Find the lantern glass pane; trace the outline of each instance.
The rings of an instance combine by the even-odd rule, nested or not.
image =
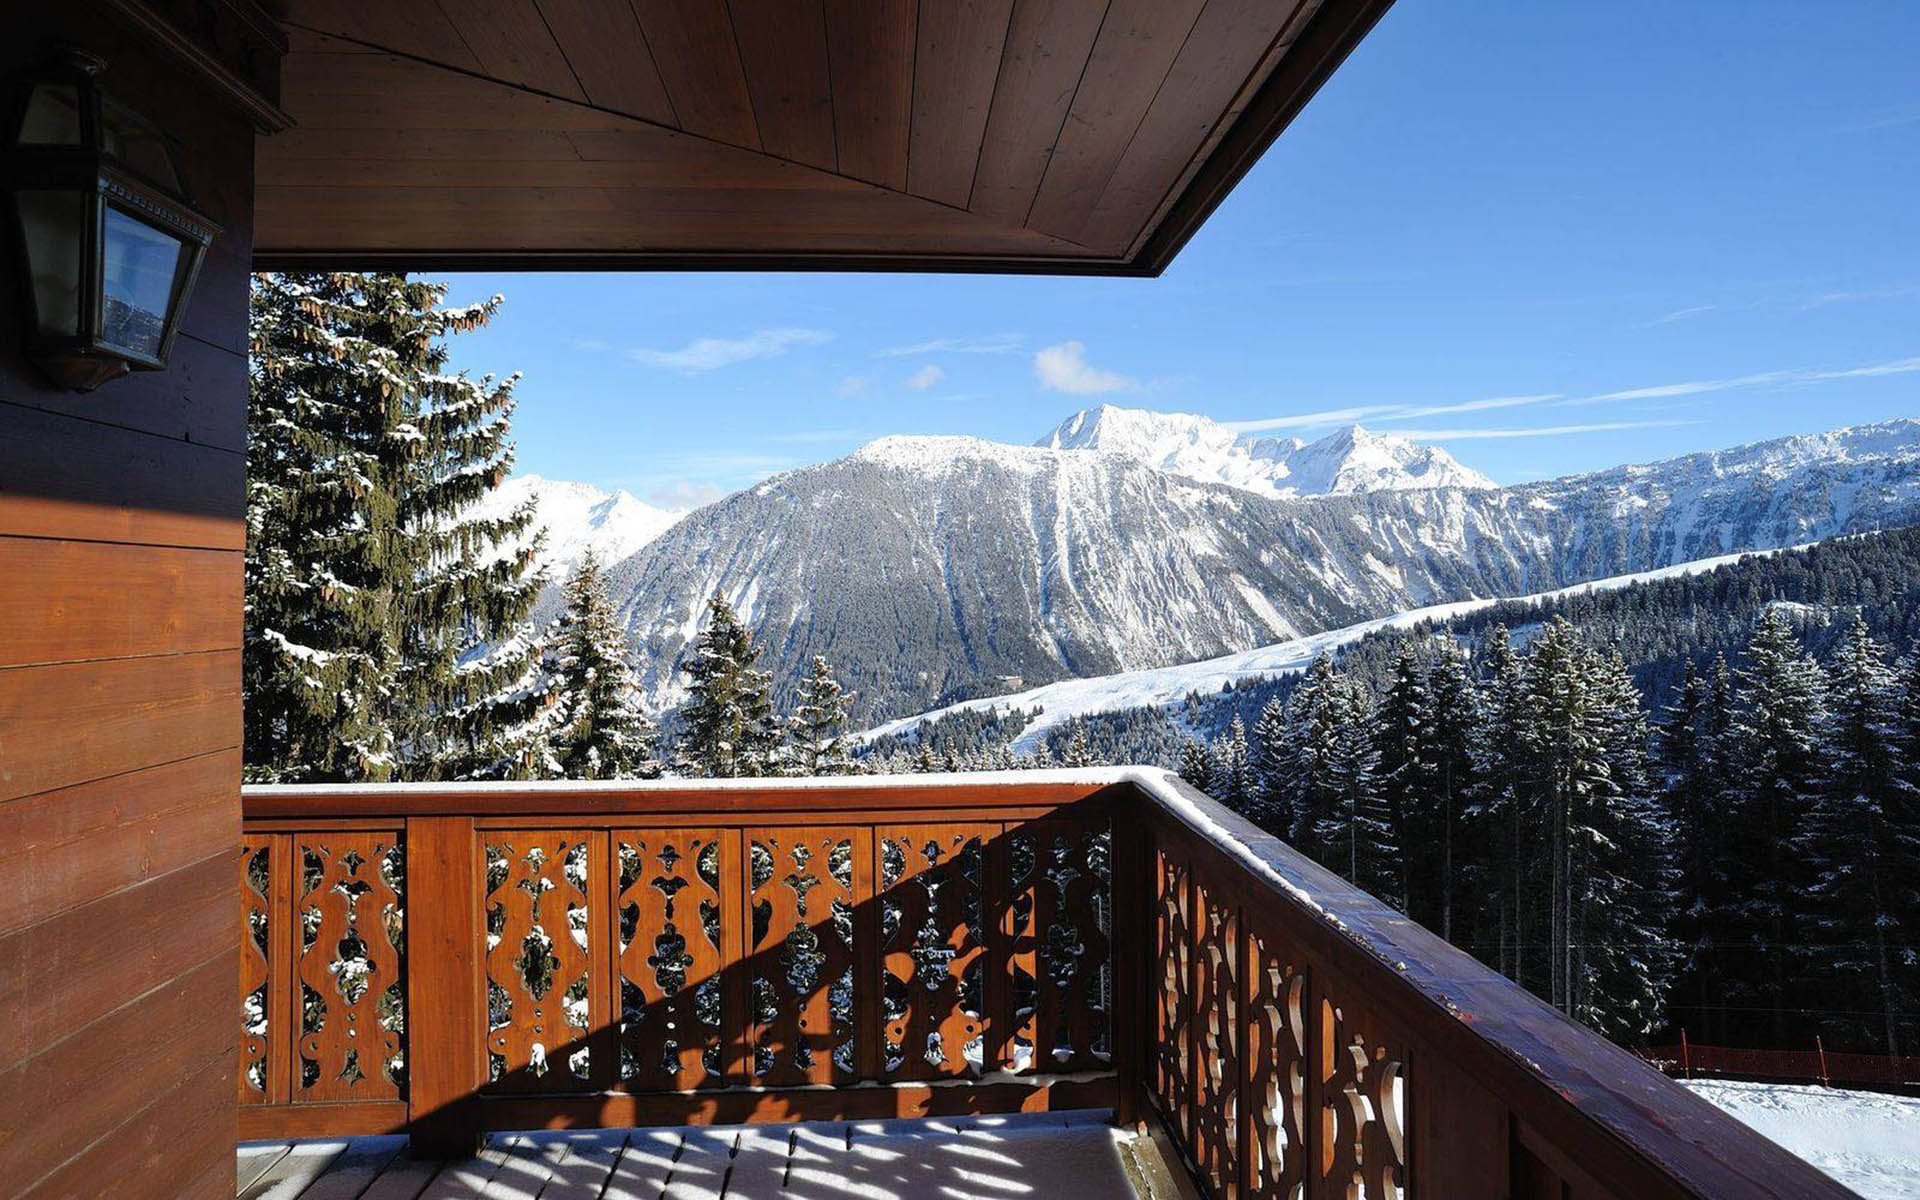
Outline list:
[[[77,336],[80,301],[81,263],[87,197],[76,190],[28,189],[15,193],[35,307],[38,333],[49,336]]]
[[[102,150],[120,160],[126,167],[171,191],[180,191],[180,183],[166,139],[151,123],[109,98],[104,98],[102,106]]]
[[[77,88],[70,84],[43,83],[36,86],[28,101],[18,134],[18,142],[22,145],[80,145],[82,140],[82,126]]]
[[[159,356],[183,248],[181,240],[111,205],[106,212],[102,267],[101,341],[154,359]]]

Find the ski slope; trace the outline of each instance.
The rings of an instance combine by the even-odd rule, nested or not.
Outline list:
[[[1801,1085],[1695,1080],[1685,1086],[1869,1200],[1920,1197],[1920,1098]]]
[[[1604,578],[1556,590],[1517,597],[1479,599],[1427,606],[1242,652],[1180,665],[1060,681],[1021,692],[971,700],[886,723],[859,735],[863,742],[904,732],[923,722],[961,711],[1002,712],[1038,710],[1038,715],[1012,744],[1016,752],[1030,752],[1051,728],[1075,717],[1144,707],[1176,705],[1191,693],[1209,694],[1242,679],[1282,675],[1306,669],[1314,660],[1382,630],[1410,628],[1429,621],[1442,621],[1506,602],[1544,601],[1703,573],[1750,558],[1770,556],[1779,550],[1761,550],[1704,558],[1653,570]]]

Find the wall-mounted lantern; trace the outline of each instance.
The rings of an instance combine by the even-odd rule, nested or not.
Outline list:
[[[132,370],[164,369],[179,320],[216,227],[189,202],[172,143],[159,129],[106,94],[98,84],[104,61],[79,51],[66,51],[45,66],[20,76],[7,115],[4,184],[12,199],[19,262],[24,270],[29,353],[59,387],[87,392]]]

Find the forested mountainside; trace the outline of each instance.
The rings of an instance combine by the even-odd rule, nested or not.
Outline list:
[[[1444,600],[1519,595],[1739,550],[1786,546],[1920,521],[1920,421],[1896,421],[1509,488],[1403,489],[1287,500],[1190,478],[1126,454],[1004,445],[965,437],[886,437],[843,459],[785,474],[692,514],[608,573],[621,617],[638,647],[641,684],[655,708],[671,708],[681,693],[680,663],[707,598],[718,589],[743,616],[783,699],[817,654],[831,661],[852,693],[856,724],[1064,678],[1097,675],[1211,657]]]
[[[1384,687],[1401,647],[1438,635],[1449,635],[1478,656],[1490,631],[1505,627],[1522,644],[1542,625],[1564,617],[1592,644],[1618,651],[1652,713],[1671,706],[1688,667],[1707,672],[1720,657],[1735,665],[1761,613],[1782,610],[1811,655],[1825,662],[1857,613],[1875,638],[1903,657],[1920,647],[1920,527],[1910,527],[1745,558],[1712,569],[1613,588],[1496,602],[1455,617],[1324,640],[1344,671],[1376,689]],[[1295,668],[1283,674],[1250,670],[1222,690],[1190,694],[1169,705],[1106,706],[1083,700],[1075,714],[1039,722],[1031,706],[1017,697],[996,711],[957,711],[875,741],[873,755],[916,754],[923,740],[943,762],[974,759],[1004,744],[1021,753],[1043,750],[1058,755],[1078,735],[1095,761],[1175,764],[1187,738],[1211,741],[1239,717],[1250,729],[1269,700],[1288,698],[1300,675]],[[1114,697],[1128,694],[1123,684],[1109,690]],[[1304,667],[1312,654],[1293,656]]]

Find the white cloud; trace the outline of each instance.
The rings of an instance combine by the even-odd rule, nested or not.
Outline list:
[[[1076,395],[1089,395],[1129,390],[1138,386],[1135,381],[1116,373],[1095,367],[1086,361],[1084,344],[1078,341],[1069,341],[1045,348],[1034,354],[1033,365],[1035,374],[1044,387]]]
[[[1709,304],[1684,308],[1670,312],[1650,323],[1656,325],[1670,323],[1695,317],[1717,310],[1718,305]]]
[[[1652,420],[1553,426],[1476,429],[1389,429],[1381,432],[1421,441],[1508,439],[1588,434],[1650,428],[1664,428],[1691,425],[1701,422],[1681,420]]]
[[[946,372],[937,365],[929,363],[912,373],[906,380],[907,386],[916,390],[923,391],[933,386],[945,378]]]
[[[1021,334],[998,334],[972,338],[945,337],[932,339],[909,345],[881,349],[874,352],[874,357],[915,357],[940,353],[1009,354],[1021,352],[1025,339]]]
[[[601,353],[612,349],[610,343],[596,338],[574,338],[571,342],[572,347],[578,351],[586,353]]]
[[[1281,429],[1303,429],[1348,424],[1365,420],[1399,420],[1444,414],[1484,411],[1529,406],[1560,399],[1560,393],[1537,394],[1493,397],[1434,405],[1368,405],[1244,421],[1226,422],[1227,427],[1243,433],[1253,433]]]
[[[1920,356],[1849,368],[1820,370],[1776,370],[1722,379],[1702,380],[1638,387],[1561,401],[1559,406],[1680,397],[1757,387],[1802,385],[1856,378],[1870,378],[1920,372]]]
[[[863,395],[870,389],[872,382],[871,376],[848,376],[841,379],[836,388],[836,394],[843,398],[853,398]]]
[[[834,335],[826,331],[798,328],[760,330],[741,338],[701,337],[676,350],[641,348],[628,352],[632,360],[646,365],[692,373],[706,372],[745,361],[784,354],[789,347],[801,345],[817,345],[831,340]]]

